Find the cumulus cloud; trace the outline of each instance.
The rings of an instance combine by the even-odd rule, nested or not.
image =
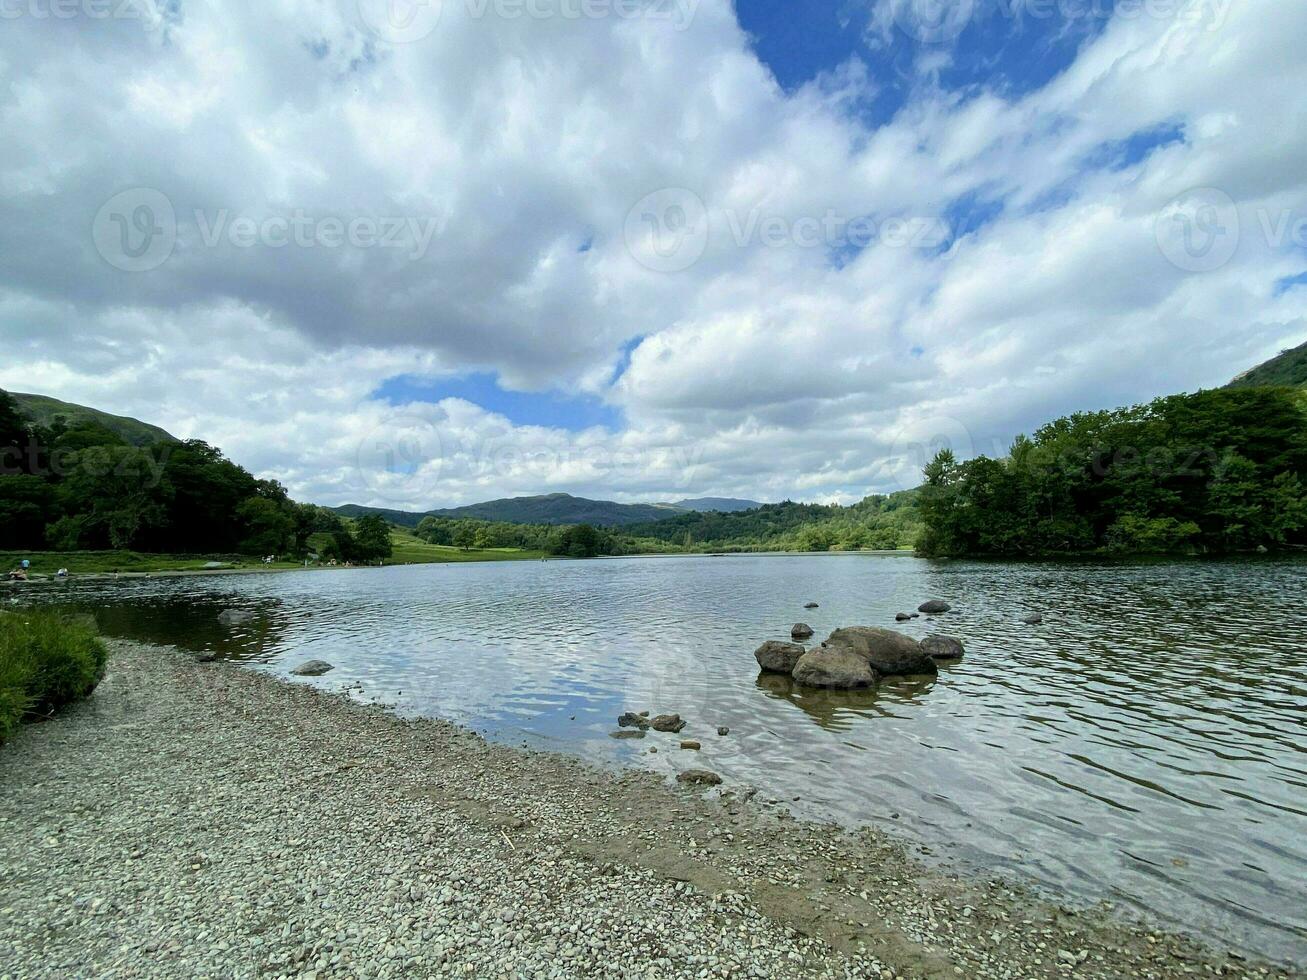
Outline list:
[[[506,494],[560,490],[631,500],[707,493],[845,500],[914,484],[924,455],[938,444],[987,453],[1053,415],[1214,384],[1307,335],[1307,287],[1283,288],[1307,267],[1307,67],[1294,45],[1307,31],[1303,6],[1253,0],[1201,16],[1112,16],[1047,84],[1017,93],[975,84],[951,90],[926,69],[889,119],[870,122],[879,87],[859,58],[786,92],[754,54],[728,0],[626,8],[627,16],[562,16],[563,7],[454,0],[412,10],[433,20],[378,26],[368,2],[177,3],[145,19],[39,16],[41,0],[10,0],[0,36],[0,252],[0,385],[89,403],[211,441],[306,499],[428,508]],[[595,395],[622,409],[626,427],[575,432],[521,424],[459,398],[396,407],[371,396],[389,376],[439,377],[493,370],[506,388]],[[923,65],[963,37],[913,38],[896,6],[878,5],[867,60],[891,43],[921,45]]]

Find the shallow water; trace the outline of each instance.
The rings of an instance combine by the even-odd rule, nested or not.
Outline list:
[[[1007,564],[927,561],[899,555],[698,557],[417,566],[332,572],[86,582],[26,588],[24,598],[90,607],[107,633],[213,651],[283,673],[306,658],[326,659],[337,669],[313,682],[334,690],[349,685],[405,711],[461,721],[488,735],[669,771],[702,765],[789,802],[804,816],[896,826],[940,852],[1033,877],[1059,896],[1119,901],[1231,945],[1307,962],[1307,605],[1303,603],[1304,559],[1211,562]],[[759,676],[751,651],[766,638],[787,638],[793,622],[808,621],[820,639],[838,625],[895,625],[893,616],[934,596],[953,602],[957,612],[897,626],[914,637],[942,631],[963,639],[968,655],[931,682],[887,681],[874,693],[798,691],[786,680]],[[682,752],[671,734],[618,742],[608,735],[626,709],[681,712],[703,752]],[[258,611],[253,621],[224,628],[216,614],[233,605]],[[1045,612],[1042,627],[1020,622],[1030,608]]]

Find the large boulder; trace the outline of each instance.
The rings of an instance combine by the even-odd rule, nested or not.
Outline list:
[[[815,648],[800,658],[793,671],[794,681],[807,687],[845,689],[867,688],[876,682],[876,676],[867,659],[844,647],[823,647]]]
[[[922,603],[918,608],[919,613],[932,614],[940,614],[950,612],[951,606],[943,600],[933,599]]]
[[[801,640],[810,638],[814,635],[814,631],[808,624],[802,623],[796,623],[792,628],[791,635],[794,640]]]
[[[332,665],[324,661],[318,660],[310,660],[296,667],[290,671],[291,674],[302,676],[320,676],[334,669]]]
[[[961,659],[964,654],[964,647],[960,640],[950,636],[930,635],[919,642],[922,650],[935,660],[952,660]]]
[[[875,672],[882,675],[931,675],[937,673],[937,668],[931,656],[912,638],[892,630],[873,627],[848,627],[835,630],[822,646],[846,649],[864,659]]]
[[[755,651],[755,656],[761,670],[768,673],[791,674],[795,665],[807,650],[800,644],[780,641],[767,641]]]

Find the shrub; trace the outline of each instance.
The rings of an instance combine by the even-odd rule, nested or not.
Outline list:
[[[0,615],[0,741],[7,738],[26,717],[43,715],[90,694],[103,676],[108,653],[92,627],[85,623],[53,612],[24,610]]]

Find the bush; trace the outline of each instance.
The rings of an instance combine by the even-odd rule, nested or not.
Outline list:
[[[0,614],[0,742],[8,737],[25,718],[50,712],[90,694],[103,676],[107,655],[106,648],[89,625],[52,612],[26,611]]]

